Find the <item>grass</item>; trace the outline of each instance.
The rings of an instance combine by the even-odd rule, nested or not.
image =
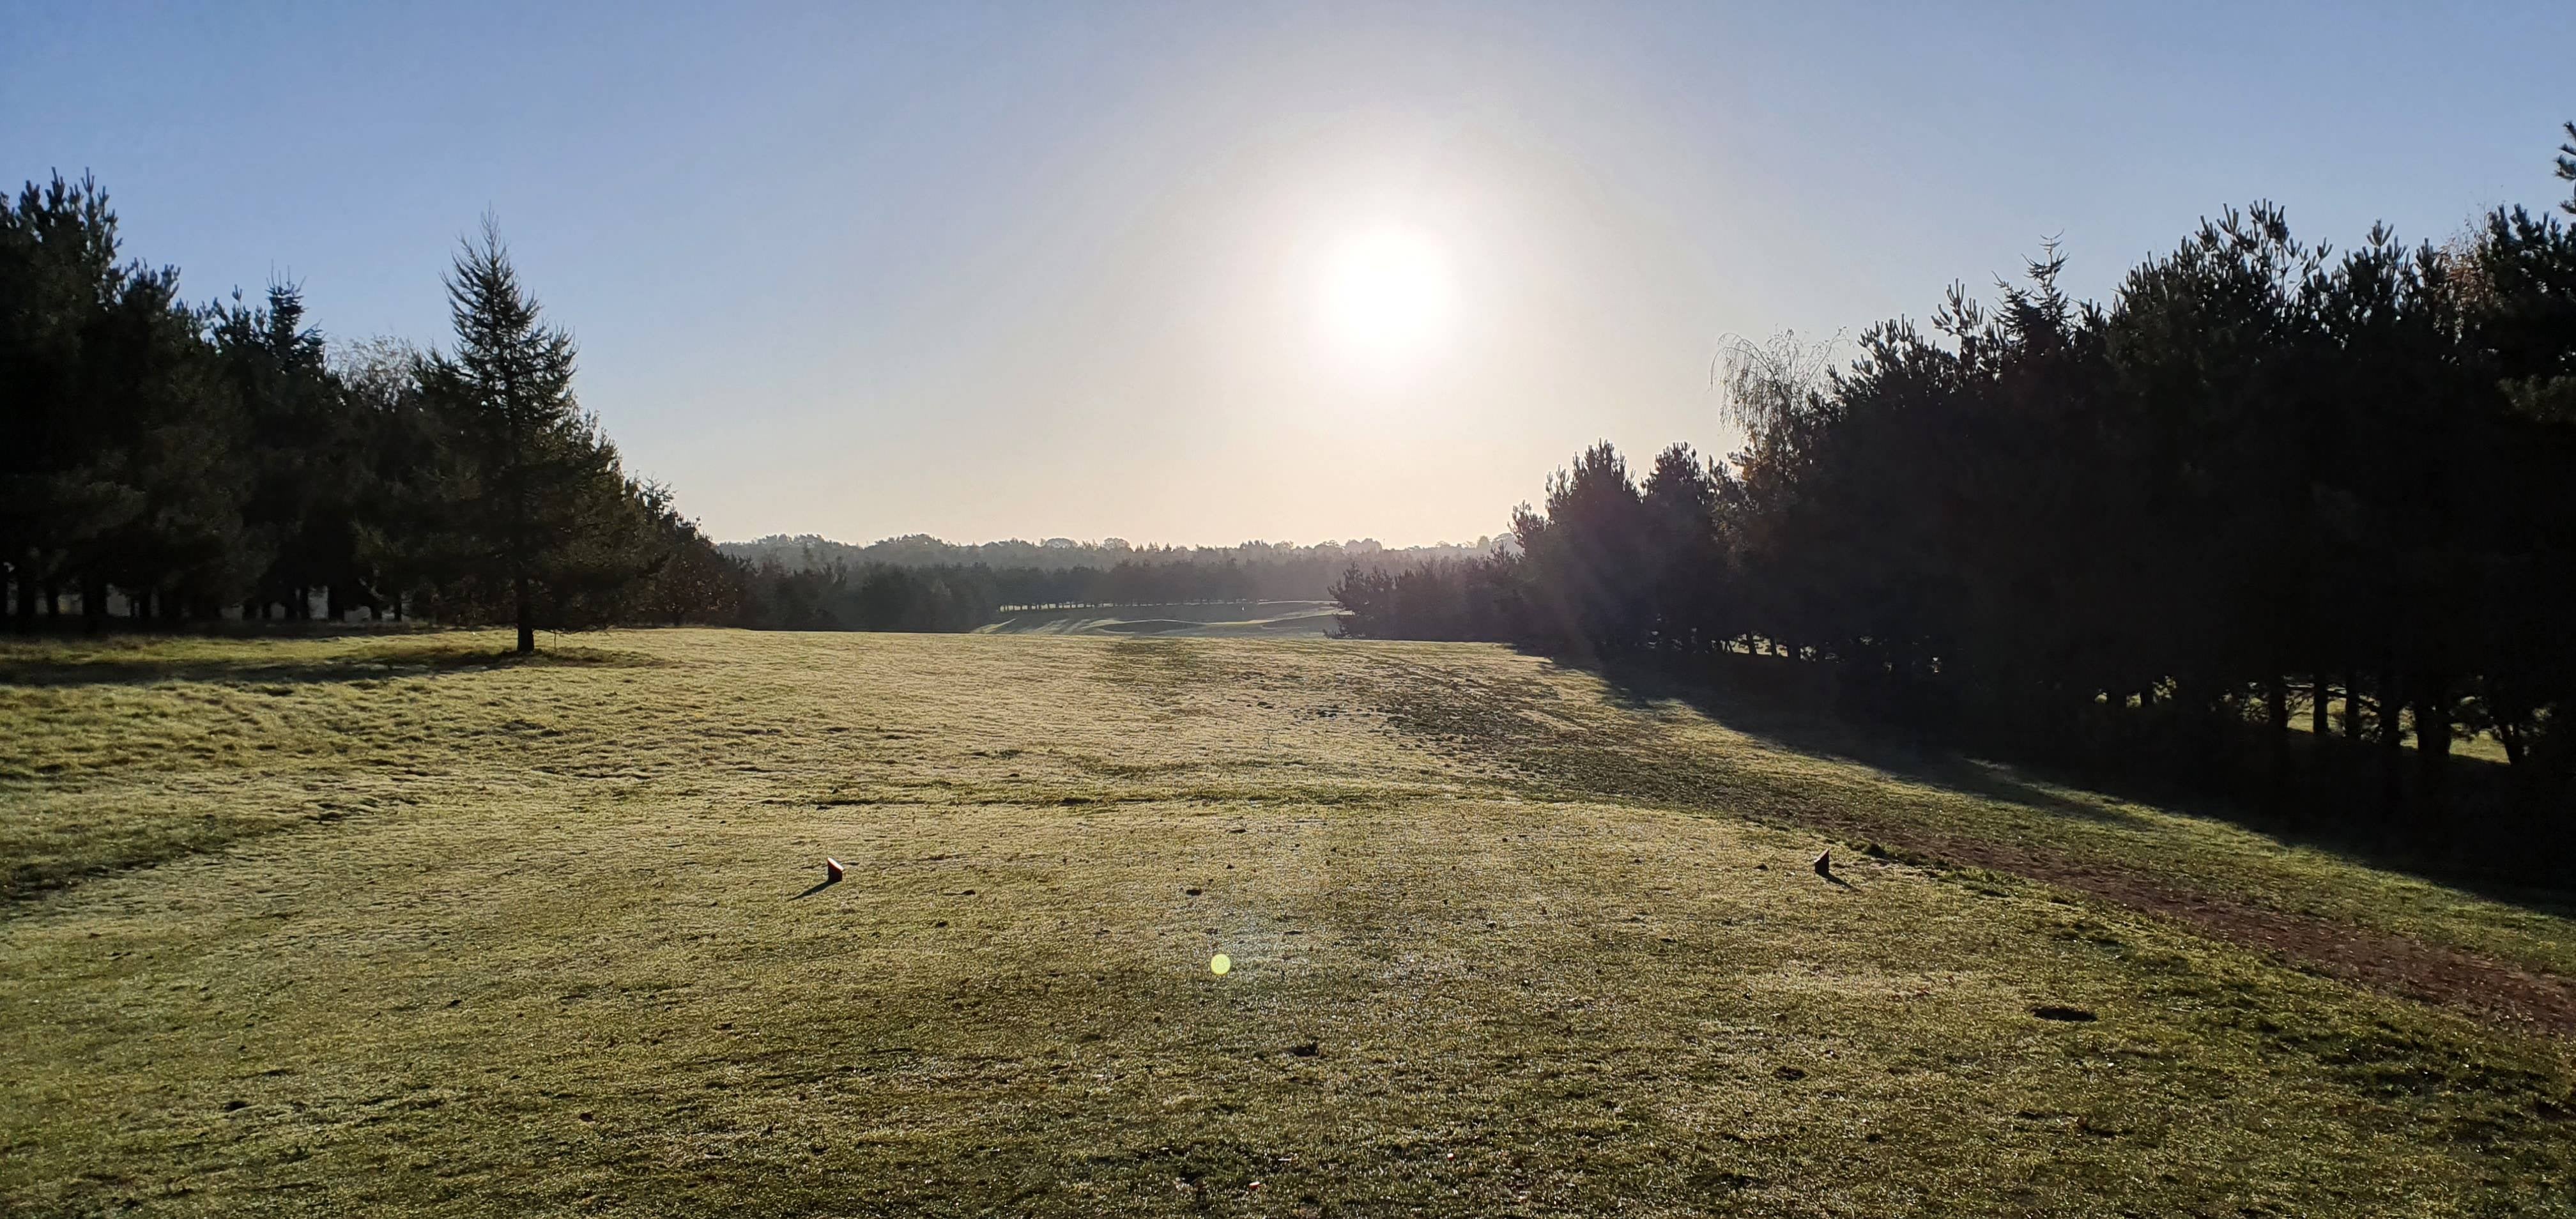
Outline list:
[[[606,634],[529,664],[504,661],[498,636],[0,645],[0,833],[10,870],[0,941],[0,1213],[481,1213],[1160,1214],[2565,1214],[2576,1191],[2576,1055],[2557,1033],[2332,978],[2308,961],[2085,886],[1912,850],[1853,853],[1858,832],[2116,872],[2150,870],[2247,908],[2456,952],[2549,981],[2576,972],[2576,926],[2548,894],[2504,903],[2170,811],[2114,801],[1955,759],[1891,763],[1486,646],[1040,636],[799,635],[673,631]],[[1826,844],[1847,860],[1839,887],[1806,869]],[[846,882],[810,892],[826,853],[851,865]]]
[[[1324,637],[1340,620],[1340,606],[1330,601],[1262,601],[1258,602],[1099,606],[1070,609],[1017,610],[977,630],[981,633],[1018,633],[1160,637],[1261,637],[1265,638]]]
[[[1616,774],[1588,776],[1589,784],[1636,786],[1639,753],[1656,754],[1662,771],[1695,787],[1696,804],[1749,815],[1845,825],[1941,843],[2009,844],[2019,856],[2047,856],[2075,872],[2115,870],[2151,875],[2165,891],[2468,951],[2540,973],[2576,978],[2576,892],[2490,886],[2473,891],[2382,868],[2329,847],[2276,836],[2220,820],[2053,782],[2006,766],[1894,745],[1833,724],[1806,721],[1704,691],[1682,691],[1631,678],[1614,691],[1633,716],[1596,725],[1591,737],[1627,738],[1612,752],[1595,746],[1587,752]]]

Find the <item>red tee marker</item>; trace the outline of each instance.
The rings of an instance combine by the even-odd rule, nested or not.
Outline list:
[[[845,871],[844,866],[835,859],[827,857],[825,861],[827,874],[827,882],[837,882],[844,878]]]

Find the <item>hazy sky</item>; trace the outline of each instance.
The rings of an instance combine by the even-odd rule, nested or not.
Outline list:
[[[1931,307],[1954,278],[1983,287],[2058,235],[2088,295],[2223,205],[2278,200],[2304,235],[2349,244],[2375,218],[2438,240],[2487,205],[2561,198],[2547,159],[2576,103],[2576,4],[1839,5],[968,5],[228,5],[0,4],[0,177],[94,170],[121,212],[129,253],[180,266],[195,299],[294,277],[328,332],[444,341],[440,275],[459,235],[495,210],[532,288],[582,345],[580,391],[640,472],[669,481],[717,537],[808,531],[856,541],[919,530],[959,540],[1060,535],[1203,543],[1375,536],[1396,544],[1492,534],[1579,445],[1606,436],[1640,459],[1674,438],[1725,449],[1708,372],[1723,335],[1843,331]]]

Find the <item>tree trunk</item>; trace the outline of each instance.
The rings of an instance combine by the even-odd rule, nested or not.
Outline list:
[[[329,620],[336,624],[342,621],[347,608],[343,599],[343,585],[337,581],[325,587],[326,613]]]
[[[2344,696],[2344,734],[2346,739],[2356,741],[2361,740],[2363,725],[2363,714],[2361,706],[2360,679],[2357,673],[2347,672]]]
[[[2391,667],[2382,669],[2377,686],[2378,721],[2375,727],[2381,756],[2383,806],[2393,816],[2403,805],[2401,710],[2403,705],[2402,694],[2397,672]]]
[[[2417,677],[2415,705],[2415,729],[2421,785],[2428,802],[2438,799],[2447,770],[2452,743],[2452,732],[2446,677],[2428,674]]]
[[[17,629],[23,633],[32,633],[35,628],[37,597],[37,584],[22,569],[15,580],[15,614]]]
[[[532,654],[535,649],[535,641],[529,583],[525,574],[520,574],[514,581],[515,589],[517,635],[517,652],[522,655]]]
[[[82,610],[85,632],[92,634],[100,633],[104,628],[106,622],[107,589],[104,579],[96,577],[84,577],[81,586]]]
[[[2327,741],[2331,737],[2330,708],[2332,689],[2325,675],[2321,673],[2314,676],[2311,712],[2311,734],[2319,742]]]
[[[2275,806],[2282,803],[2287,791],[2289,778],[2290,684],[2287,677],[2276,671],[2266,679],[2267,759],[2269,798]]]

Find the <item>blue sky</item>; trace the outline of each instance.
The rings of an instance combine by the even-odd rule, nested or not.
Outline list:
[[[0,4],[0,176],[94,171],[119,206],[130,254],[177,266],[197,299],[295,277],[331,334],[442,339],[440,275],[459,235],[495,211],[533,288],[582,344],[581,392],[641,472],[667,480],[718,537],[809,531],[855,540],[923,530],[962,540],[1060,535],[1194,542],[1374,536],[1399,544],[1491,534],[1578,445],[1606,436],[1641,458],[1670,439],[1727,448],[1707,373],[1723,335],[1847,331],[1932,306],[1952,279],[1983,287],[2057,236],[2088,295],[2222,206],[2274,199],[2304,235],[2349,244],[2375,219],[2438,241],[2486,206],[2562,198],[2547,159],[2575,105],[2576,5],[1739,6],[1439,5],[134,6]],[[1337,351],[1314,315],[1337,250],[1384,231],[1433,251],[1441,316],[1417,350]]]

